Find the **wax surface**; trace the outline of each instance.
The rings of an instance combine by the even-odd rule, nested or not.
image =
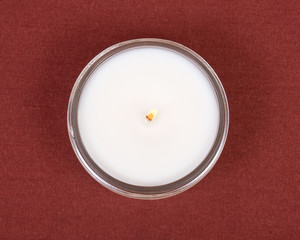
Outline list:
[[[78,122],[80,134],[85,147],[92,158],[102,169],[115,178],[130,184],[145,186],[154,186],[166,184],[180,179],[192,171],[202,162],[209,152],[215,140],[219,125],[219,110],[216,96],[205,72],[187,58],[175,52],[163,48],[147,47],[141,47],[124,51],[110,58],[94,71],[86,83],[80,97],[78,111]],[[151,109],[157,109],[157,114],[154,120],[150,122],[145,118]]]

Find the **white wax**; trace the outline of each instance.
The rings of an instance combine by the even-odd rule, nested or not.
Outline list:
[[[95,162],[106,172],[115,178],[127,183],[143,186],[154,186],[166,184],[180,179],[195,169],[206,157],[215,141],[219,125],[219,108],[215,92],[207,77],[206,73],[190,60],[182,55],[167,49],[152,47],[142,47],[124,51],[110,58],[102,64],[93,72],[85,85],[80,97],[78,109],[78,122],[80,134],[86,149]],[[151,109],[157,109],[157,117],[150,122],[146,120],[146,116]]]

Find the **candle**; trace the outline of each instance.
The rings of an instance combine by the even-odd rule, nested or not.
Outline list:
[[[85,76],[78,96],[76,110],[76,124],[82,147],[95,166],[103,171],[106,175],[124,184],[149,188],[163,186],[179,181],[199,167],[211,152],[217,138],[220,127],[220,105],[217,93],[207,70],[185,55],[168,47],[142,44],[112,53],[104,59],[90,68],[95,59],[86,67],[91,71]],[[88,166],[88,172],[92,170]],[[80,76],[79,80],[84,78]]]

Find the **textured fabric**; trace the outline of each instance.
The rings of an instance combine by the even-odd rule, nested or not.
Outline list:
[[[231,239],[300,239],[299,221],[299,143],[300,63],[299,22],[300,0],[290,1],[195,1],[142,1],[138,0],[112,1],[61,1],[22,1],[9,0],[0,2],[1,37],[0,42],[1,57],[0,102],[0,239]],[[109,191],[92,179],[79,163],[69,143],[66,124],[66,113],[69,95],[76,78],[87,63],[102,50],[118,42],[141,37],[154,37],[172,40],[183,44],[199,53],[217,72],[227,93],[230,109],[230,128],[226,146],[216,166],[203,180],[191,189],[175,197],[156,201],[144,201],[125,198]]]

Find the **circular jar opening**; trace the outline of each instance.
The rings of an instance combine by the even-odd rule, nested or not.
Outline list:
[[[229,115],[228,104],[225,92],[219,79],[211,67],[197,54],[185,46],[171,41],[159,39],[136,39],[113,45],[96,56],[83,70],[75,83],[70,97],[68,109],[68,131],[72,146],[80,162],[93,178],[107,188],[119,194],[129,197],[143,199],[158,199],[172,196],[188,189],[201,180],[212,168],[220,155],[226,140],[229,123]]]

